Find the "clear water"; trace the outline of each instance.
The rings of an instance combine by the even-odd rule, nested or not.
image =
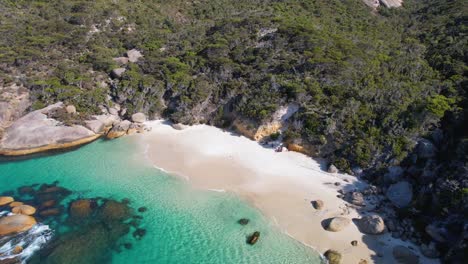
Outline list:
[[[59,185],[74,191],[74,199],[78,195],[85,197],[107,197],[119,200],[125,198],[131,199],[131,206],[135,208],[144,206],[149,209],[143,213],[142,227],[147,230],[146,236],[137,241],[130,235],[121,239],[134,245],[132,249],[112,253],[112,263],[256,263],[322,263],[317,253],[280,232],[255,209],[231,194],[206,191],[194,190],[184,181],[151,167],[132,142],[132,137],[109,141],[98,141],[70,152],[24,159],[6,160],[0,161],[0,193],[36,183],[52,183],[59,180]],[[253,246],[246,244],[246,236],[257,230],[262,233],[259,242]],[[250,223],[244,227],[236,222],[241,218],[250,218]]]

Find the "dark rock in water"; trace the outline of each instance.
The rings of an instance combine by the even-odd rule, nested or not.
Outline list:
[[[123,200],[122,198],[122,203],[125,204],[130,204],[130,199],[126,198],[124,198]]]
[[[41,209],[55,206],[58,203],[54,200],[48,200],[43,202],[42,202],[40,206]]]
[[[80,199],[82,200],[77,200],[72,202],[69,209],[70,217],[73,218],[87,218],[91,216],[93,212],[93,210],[96,206],[96,202],[91,200],[85,199]]]
[[[141,212],[146,212],[147,210],[147,208],[145,207],[140,207],[139,209],[138,207],[138,212],[143,213]]]
[[[133,232],[133,236],[137,239],[141,239],[142,237],[146,235],[146,230],[144,229],[139,228],[137,229]]]
[[[124,243],[123,246],[127,249],[132,249],[132,247],[133,247],[131,243]]]
[[[46,217],[57,216],[61,214],[61,210],[58,208],[48,208],[50,209],[43,210],[39,212],[39,215],[43,217]]]
[[[338,251],[332,250],[327,250],[324,254],[324,255],[327,259],[329,264],[340,264],[341,262],[342,257],[340,253]]]
[[[260,236],[260,232],[256,231],[249,237],[248,242],[248,244],[253,245],[258,242]]]
[[[27,186],[22,187],[18,188],[18,192],[20,195],[31,194],[31,195],[35,193],[35,191],[33,187]]]
[[[143,219],[143,217],[139,215],[134,215],[133,218],[136,219]]]
[[[123,203],[112,200],[107,200],[104,204],[100,210],[100,215],[103,220],[108,222],[111,221],[125,220],[131,217],[130,212],[131,211],[127,204],[122,202]]]
[[[241,225],[247,225],[248,224],[250,220],[246,218],[242,218],[238,220],[238,223]]]

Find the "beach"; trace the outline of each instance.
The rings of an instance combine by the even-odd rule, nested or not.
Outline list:
[[[258,209],[284,233],[322,253],[330,249],[336,250],[342,254],[342,263],[389,263],[396,263],[391,253],[394,246],[403,245],[414,249],[420,256],[420,261],[424,263],[439,263],[434,260],[425,259],[420,253],[417,246],[391,237],[389,233],[378,235],[367,235],[360,232],[353,222],[339,232],[326,231],[322,226],[322,221],[329,218],[341,216],[351,219],[362,217],[352,205],[337,197],[339,189],[347,192],[355,189],[360,190],[368,186],[356,177],[344,174],[330,174],[324,170],[325,164],[299,153],[286,151],[277,153],[273,148],[265,147],[256,142],[231,132],[205,125],[190,126],[181,130],[174,129],[167,121],[152,121],[145,124],[150,127],[152,131],[134,137],[149,161],[154,166],[186,180],[194,187],[206,190],[234,193]],[[324,209],[316,210],[310,202],[318,199],[324,201]],[[358,242],[357,246],[350,245],[354,239]]]

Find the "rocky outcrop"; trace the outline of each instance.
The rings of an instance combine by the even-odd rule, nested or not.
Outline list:
[[[29,92],[26,88],[14,84],[4,87],[0,86],[0,139],[2,135],[2,131],[7,127],[10,126],[13,121],[21,117],[29,106],[31,105],[29,98]]]
[[[63,107],[63,104],[60,102],[42,109],[27,114],[17,120],[5,130],[4,135],[0,142],[0,155],[24,155],[54,149],[66,148],[80,145],[97,139],[100,135],[80,125],[67,126],[57,120],[48,117],[48,114],[52,111]]]
[[[122,121],[113,126],[106,136],[108,139],[112,139],[120,137],[127,134],[128,129],[129,130],[131,123],[131,122],[127,120],[123,120],[125,121]]]
[[[112,70],[110,75],[111,75],[112,78],[121,78],[124,73],[125,73],[126,69],[124,68],[116,68]]]
[[[350,192],[352,193],[347,193],[345,196],[345,200],[346,200],[352,204],[354,205],[361,206],[365,205],[364,198],[363,194],[359,192]]]
[[[15,198],[7,196],[3,196],[1,197],[0,198],[0,206],[3,206],[11,203],[15,200],[13,199]]]
[[[36,223],[36,221],[33,217],[19,214],[20,215],[13,215],[0,218],[0,236],[4,236],[13,234],[26,231],[33,227]]]
[[[134,63],[138,61],[138,60],[143,57],[142,53],[139,50],[135,49],[131,49],[133,50],[129,50],[126,52],[126,56],[127,56],[129,61]]]
[[[238,119],[234,120],[233,125],[234,129],[236,130],[241,134],[247,137],[256,141],[260,141],[272,135],[273,134],[281,132],[281,129],[287,126],[287,121],[292,115],[298,111],[299,107],[297,104],[288,104],[290,105],[280,107],[273,115],[270,121],[259,125],[252,121],[247,120],[243,119]]]
[[[146,117],[144,113],[136,113],[131,116],[131,120],[136,123],[144,123],[146,121]]]
[[[380,0],[381,3],[388,8],[394,8],[399,7],[401,6],[403,1],[401,0]]]

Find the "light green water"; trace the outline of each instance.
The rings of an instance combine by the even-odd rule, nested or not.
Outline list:
[[[196,190],[192,189],[186,182],[153,168],[146,163],[144,157],[138,153],[131,137],[110,141],[99,141],[69,152],[20,160],[0,161],[0,193],[36,183],[51,183],[59,180],[59,185],[70,189],[84,197],[94,197],[98,196],[118,199],[129,198],[132,207],[146,206],[149,210],[143,214],[142,226],[147,230],[147,234],[139,241],[134,240],[130,235],[122,239],[133,244],[132,249],[112,253],[112,263],[261,263],[321,263],[317,253],[278,231],[255,209],[231,194]],[[258,243],[253,246],[246,244],[246,236],[257,230],[261,232],[261,237]],[[244,227],[236,222],[241,218],[250,218],[250,223]]]

